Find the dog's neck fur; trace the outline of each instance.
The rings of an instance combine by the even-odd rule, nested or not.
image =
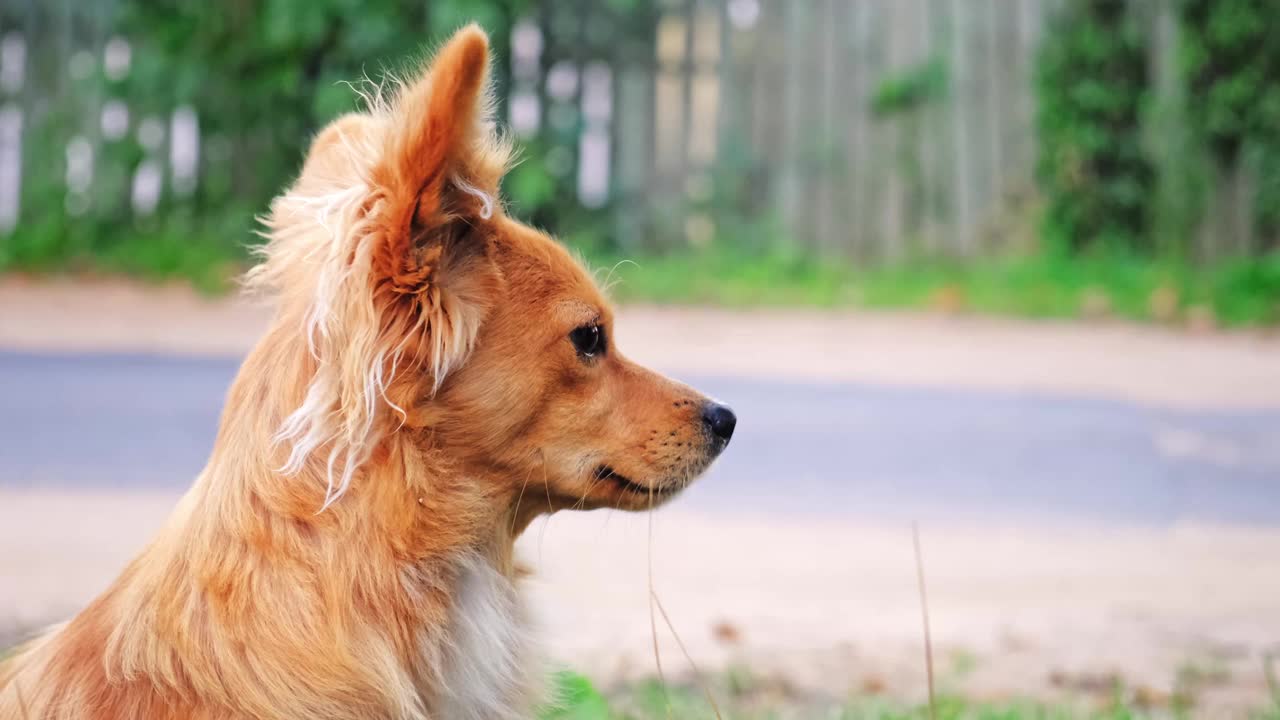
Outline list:
[[[231,390],[212,458],[159,537],[88,610],[31,652],[15,676],[56,669],[55,656],[70,652],[99,652],[107,686],[142,682],[156,686],[155,707],[115,707],[117,717],[185,717],[184,697],[215,698],[226,710],[210,717],[267,717],[287,706],[299,717],[500,718],[525,717],[534,691],[529,672],[524,614],[515,587],[514,516],[494,511],[478,469],[446,466],[405,432],[387,436],[349,493],[322,513],[325,470],[320,459],[293,478],[273,470],[281,451],[271,446],[272,430],[303,396],[311,361],[301,340],[288,341],[278,328],[249,356]],[[69,676],[54,695],[88,692],[95,680]]]
[[[326,469],[320,456],[296,478],[282,478],[265,465],[281,454],[271,447],[256,447],[244,454],[235,448],[271,437],[260,423],[277,424],[301,399],[311,360],[297,340],[285,342],[278,337],[266,341],[240,374],[247,386],[233,388],[218,446],[227,445],[195,490],[240,505],[239,512],[218,514],[231,520],[231,528],[208,528],[213,543],[222,532],[246,544],[245,552],[257,556],[259,574],[281,573],[294,582],[308,574],[273,566],[301,561],[316,571],[347,573],[346,583],[335,584],[333,577],[315,586],[351,587],[350,597],[301,599],[294,588],[281,588],[286,596],[267,613],[272,620],[281,610],[300,615],[310,604],[315,614],[304,624],[331,628],[307,640],[314,646],[284,648],[301,661],[336,654],[330,642],[359,645],[364,658],[352,658],[368,669],[370,691],[383,690],[395,717],[514,718],[528,710],[519,704],[529,692],[524,613],[514,587],[517,580],[512,519],[484,494],[498,484],[485,482],[486,468],[447,464],[420,442],[431,428],[389,434],[367,463],[358,486],[321,514]],[[253,366],[259,361],[279,368],[292,356],[297,367],[294,398],[265,386],[274,373]],[[233,570],[226,588],[262,586]],[[254,625],[252,617],[227,623],[238,628]],[[360,676],[345,666],[334,677]],[[231,488],[217,487],[220,477],[231,481]],[[229,471],[219,472],[221,462],[230,465]],[[270,398],[256,407],[255,398]]]

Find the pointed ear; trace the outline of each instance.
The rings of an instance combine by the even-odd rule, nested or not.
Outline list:
[[[497,185],[506,167],[508,151],[492,130],[488,76],[489,44],[486,34],[474,23],[459,30],[445,43],[418,78],[404,86],[391,107],[385,146],[379,166],[374,169],[374,179],[387,193],[386,217],[398,228],[431,228],[460,215],[491,216],[496,202]]]
[[[495,231],[489,221],[500,208],[497,201],[498,185],[509,158],[507,147],[496,135],[489,117],[491,104],[488,84],[489,44],[485,33],[474,24],[455,32],[415,80],[405,84],[381,116],[385,135],[380,155],[369,176],[375,189],[374,213],[379,230],[370,261],[372,293],[384,328],[422,350],[413,359],[431,366],[436,387],[469,351],[480,325],[495,300],[501,280],[490,251]]]
[[[390,103],[374,96],[369,113],[342,118],[319,135],[301,178],[273,207],[266,261],[252,272],[256,285],[284,289],[298,306],[316,368],[302,405],[282,424],[276,440],[292,445],[283,472],[300,473],[318,447],[328,446],[328,459],[315,471],[327,475],[326,507],[342,494],[383,437],[398,428],[426,391],[435,392],[448,375],[465,361],[491,308],[502,299],[505,283],[494,257],[498,184],[510,158],[508,148],[495,134],[489,121],[488,39],[477,26],[467,26],[454,35],[416,79],[403,85]]]

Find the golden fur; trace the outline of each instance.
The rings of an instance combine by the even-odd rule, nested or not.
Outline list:
[[[708,401],[696,392],[628,362],[613,346],[612,311],[588,275],[556,241],[506,216],[496,194],[510,154],[488,121],[486,36],[475,26],[458,31],[422,73],[385,101],[374,97],[366,112],[341,117],[317,135],[298,180],[271,208],[262,263],[249,274],[250,286],[278,297],[278,316],[244,363],[229,392],[211,459],[157,537],[104,593],[71,621],[26,645],[0,667],[0,718],[58,719],[189,718],[524,718],[540,681],[529,657],[512,543],[536,515],[570,507],[642,509],[669,497],[707,467],[728,439],[712,437],[701,414]],[[605,349],[585,355],[568,338],[572,330],[596,325],[604,335]]]

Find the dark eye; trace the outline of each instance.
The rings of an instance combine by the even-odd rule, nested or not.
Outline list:
[[[604,352],[605,348],[604,330],[598,325],[590,325],[577,328],[569,333],[569,337],[579,355],[589,358]]]

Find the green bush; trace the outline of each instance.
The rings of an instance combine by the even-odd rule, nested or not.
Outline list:
[[[1243,164],[1256,179],[1252,219],[1257,230],[1274,243],[1280,243],[1280,41],[1280,9],[1273,0],[1179,0],[1181,64],[1188,88],[1186,109],[1193,128],[1219,167],[1231,173]]]
[[[1144,36],[1136,27],[1126,0],[1077,0],[1068,4],[1047,30],[1036,68],[1037,126],[1041,137],[1037,173],[1047,200],[1046,237],[1071,251],[1103,245],[1119,248],[1148,249],[1149,200],[1155,183],[1152,165],[1143,152],[1141,138],[1143,110],[1148,90],[1147,46]]]
[[[36,78],[43,100],[35,106],[33,128],[24,135],[22,216],[15,231],[0,244],[0,269],[48,270],[86,267],[157,275],[180,274],[211,282],[212,267],[247,261],[246,247],[253,239],[254,215],[265,211],[271,198],[293,179],[314,133],[337,115],[356,109],[361,99],[347,83],[413,69],[436,41],[471,19],[489,28],[499,61],[494,63],[495,80],[500,89],[507,84],[510,28],[529,0],[268,0],[228,5],[177,0],[122,0],[115,4],[34,2],[25,30],[33,52],[66,41],[58,36],[79,28],[109,28],[101,37],[126,37],[130,50],[129,73],[113,79],[99,63],[88,76],[63,80],[73,59],[38,54],[52,68]],[[153,214],[137,216],[130,206],[130,180],[148,154],[135,136],[142,117],[164,121],[175,108],[187,106],[197,113],[202,140],[197,181],[191,195],[176,194],[168,182]],[[120,99],[128,106],[129,129],[120,139],[100,139],[91,190],[73,203],[64,182],[66,146],[73,136],[96,137],[97,98]],[[183,239],[199,241],[184,250]]]

